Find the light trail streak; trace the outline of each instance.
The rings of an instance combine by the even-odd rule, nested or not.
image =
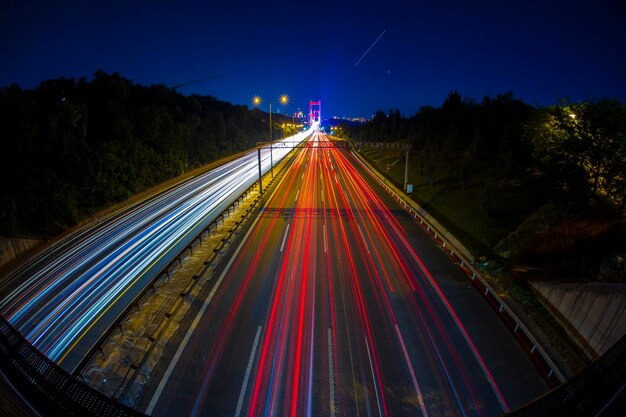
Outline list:
[[[424,404],[423,396],[416,377],[415,372],[408,353],[405,343],[399,328],[396,323],[395,328],[399,339],[401,343],[402,349],[403,354],[411,375],[412,383],[413,381],[414,388],[418,397],[418,403],[423,416],[428,417],[428,414]]]
[[[258,325],[257,331],[253,345],[252,351],[250,355],[244,379],[242,386],[235,413],[235,417],[239,417],[240,416],[244,398],[252,366],[254,360],[259,338],[261,332],[262,326]]]
[[[30,263],[10,276],[1,289],[0,313],[37,348],[53,360],[62,363],[69,353],[94,325],[103,320],[101,332],[152,278],[163,267],[194,237],[193,231],[199,232],[204,227],[258,179],[257,151],[253,151],[237,159],[170,189],[153,198],[103,222],[79,230],[53,245]],[[270,163],[269,148],[263,148],[261,155],[262,172],[268,172]],[[273,158],[276,163],[292,149],[286,147],[274,147]],[[311,132],[302,132],[284,141],[301,142]]]

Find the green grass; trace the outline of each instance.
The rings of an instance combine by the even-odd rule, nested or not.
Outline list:
[[[440,167],[436,172],[437,182],[432,186],[425,175],[419,175],[418,168],[419,156],[417,152],[412,152],[409,164],[409,183],[413,185],[413,198],[467,246],[475,256],[494,256],[493,247],[512,232],[529,216],[544,204],[548,199],[547,192],[539,181],[530,177],[503,181],[494,170],[481,170],[470,175],[465,187],[460,184],[454,164],[445,165],[441,160],[436,165]],[[395,184],[402,188],[404,180],[405,161],[398,151],[384,151],[372,149],[365,149],[361,153]],[[493,189],[493,209],[489,216],[480,211],[480,197],[487,181],[491,181]]]

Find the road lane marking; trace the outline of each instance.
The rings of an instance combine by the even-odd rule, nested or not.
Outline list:
[[[335,398],[335,390],[334,369],[333,354],[332,335],[332,331],[330,327],[328,329],[328,356],[329,376],[330,398],[330,416],[335,417],[336,413]]]
[[[239,417],[240,415],[247,386],[253,362],[254,362],[255,354],[257,347],[262,328],[259,324],[256,334],[252,349],[249,359],[245,375],[236,409],[235,413],[235,417]]]
[[[372,359],[370,351],[369,343],[368,342],[367,337],[363,338],[365,339],[367,350],[370,366],[375,392],[379,414],[382,417],[382,411],[380,402],[379,398],[379,394],[373,367]]]
[[[299,191],[301,190],[298,189],[295,199],[296,202],[297,200],[299,195]]]
[[[395,326],[397,334],[400,340],[405,359],[409,368],[413,384],[417,394],[418,400],[423,416],[428,417],[428,414],[426,409],[421,391],[417,382],[416,376],[407,351],[404,340],[402,336],[399,328],[397,324]]]
[[[398,230],[394,228],[394,230],[401,240],[426,277],[431,287],[457,327],[457,329],[461,334],[488,382],[494,394],[497,398],[502,408],[505,413],[510,411],[509,407],[498,387],[492,375],[466,330],[461,321],[430,273],[426,267],[410,245],[402,236]]]
[[[370,250],[364,235],[360,225],[357,225],[362,238],[365,246],[368,253],[369,254],[371,254]]]
[[[349,331],[350,327],[348,321],[344,291],[345,291],[343,280],[339,278],[339,283],[341,287],[341,297],[343,309],[343,313],[344,319],[345,329],[347,333],[347,337],[348,349],[350,360],[352,379],[353,386],[354,404],[356,408],[356,416],[359,417],[360,416],[359,405],[359,397],[357,387],[353,354],[352,351],[352,344],[350,338]]]
[[[285,233],[284,238],[283,238],[280,250],[280,252],[284,252],[283,251],[285,245],[286,239],[288,235],[290,224],[288,224]]]
[[[327,245],[326,228],[326,224],[323,224],[323,241],[324,253],[328,252],[327,251]]]
[[[443,360],[438,348],[433,339],[430,332],[425,325],[424,328],[438,360],[444,372],[458,405],[463,416],[467,417],[465,410],[458,393],[447,367]]]
[[[193,321],[162,378],[146,410],[146,414],[151,415],[165,387],[191,336],[218,289],[222,281],[249,237],[261,217],[259,214],[240,243],[224,269],[220,275],[218,280]]]

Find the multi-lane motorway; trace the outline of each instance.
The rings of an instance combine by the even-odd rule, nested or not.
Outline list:
[[[146,201],[94,225],[90,224],[61,239],[2,281],[0,288],[0,314],[38,349],[67,370],[71,372],[103,333],[134,298],[195,236],[258,179],[259,171],[256,150],[206,173],[184,182]],[[261,149],[262,172],[269,171],[271,158],[276,163],[292,149],[280,147],[273,150],[273,156],[268,148]],[[287,139],[291,143],[298,143],[309,136],[311,132],[303,132]]]
[[[397,204],[367,176],[350,153],[335,148],[322,133],[314,133],[309,147],[299,152],[278,184],[272,188],[256,217],[238,239],[197,301],[141,392],[135,407],[152,415],[231,416],[497,416],[547,391],[547,386],[497,316],[468,283],[464,275]]]

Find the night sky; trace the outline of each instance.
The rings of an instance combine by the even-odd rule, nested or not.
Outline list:
[[[553,105],[561,99],[580,100],[608,97],[626,100],[626,8],[621,1],[461,1],[360,1],[356,2],[272,1],[116,1],[56,1],[0,0],[0,87],[16,83],[25,88],[34,88],[43,80],[60,77],[91,77],[98,68],[110,73],[117,72],[137,83],[175,85],[217,76],[221,77],[178,89],[183,94],[205,94],[238,104],[250,104],[254,94],[262,96],[264,110],[283,93],[289,94],[292,102],[282,111],[289,113],[299,108],[308,110],[308,100],[322,99],[324,116],[370,116],[378,109],[398,108],[408,117],[424,105],[439,106],[451,90],[476,99],[510,91],[531,105]]]

